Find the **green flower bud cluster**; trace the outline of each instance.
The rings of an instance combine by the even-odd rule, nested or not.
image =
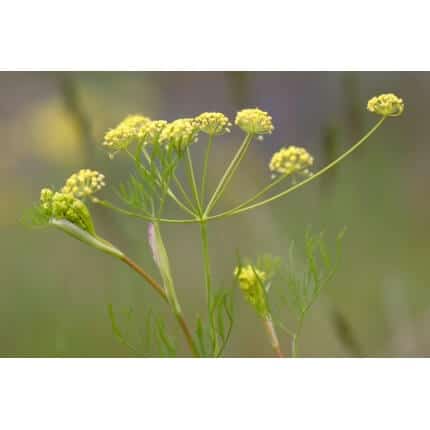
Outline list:
[[[289,175],[298,173],[305,176],[311,175],[309,168],[313,165],[314,159],[308,152],[306,149],[294,146],[289,146],[291,147],[283,148],[274,154],[269,165],[270,170],[281,175]]]
[[[387,117],[395,117],[399,116],[403,113],[404,109],[404,104],[403,100],[394,94],[390,93],[388,94],[382,94],[378,96],[373,97],[368,101],[367,108],[370,112]]]
[[[90,213],[86,205],[80,200],[75,197],[71,194],[60,192],[55,192],[48,188],[41,189],[40,204],[42,209],[47,218],[63,219],[67,220],[93,235],[95,234],[93,223]]]
[[[267,274],[249,263],[248,265],[235,268],[234,275],[238,281],[239,286],[243,293],[245,298],[255,309],[261,317],[266,317],[268,314],[268,309],[264,285],[267,278]]]
[[[195,123],[200,131],[212,136],[221,135],[231,132],[230,128],[232,125],[229,120],[224,114],[216,112],[206,112],[201,114],[195,118]]]
[[[263,134],[270,134],[273,132],[274,128],[272,121],[272,117],[268,113],[257,108],[252,109],[244,109],[238,112],[236,116],[235,123],[240,128],[247,133],[260,135]]]

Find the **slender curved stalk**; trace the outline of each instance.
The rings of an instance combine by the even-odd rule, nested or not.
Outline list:
[[[244,140],[224,173],[213,194],[204,212],[204,216],[207,217],[214,206],[220,198],[224,192],[228,184],[233,176],[245,154],[253,138],[253,134],[247,134]]]
[[[323,168],[313,175],[300,182],[284,191],[269,198],[249,206],[244,207],[235,211],[236,212],[227,211],[220,214],[208,217],[207,219],[210,220],[222,218],[228,216],[236,215],[243,212],[262,206],[280,198],[283,197],[292,192],[311,182],[328,171],[349,155],[354,151],[370,137],[380,126],[384,121],[387,117],[383,117],[372,127],[373,128],[349,149],[336,159]]]
[[[125,255],[120,259],[130,267],[142,277],[143,277],[148,284],[152,286],[155,290],[163,299],[166,303],[170,303],[166,292],[164,288],[162,287],[148,274],[136,263]],[[182,313],[180,312],[175,312],[175,316],[184,335],[186,339],[188,345],[193,355],[197,357],[199,354],[197,350],[189,328],[187,323]]]
[[[270,315],[263,319],[263,322],[271,342],[272,347],[278,357],[282,358],[284,356],[281,349],[279,340],[272,320],[270,316]]]
[[[205,196],[207,179],[208,163],[209,158],[213,141],[213,136],[209,134],[209,138],[205,154],[203,169],[201,185],[201,193],[200,195],[202,207],[205,203]]]
[[[142,277],[143,277],[148,284],[162,297],[164,301],[168,302],[168,298],[166,293],[164,289],[148,274],[139,266],[132,260],[127,256],[125,255],[120,259],[135,271]]]
[[[277,178],[270,183],[252,197],[247,200],[241,204],[232,209],[228,211],[224,212],[224,214],[233,214],[238,210],[252,203],[265,194],[284,180],[288,178],[290,176],[286,175],[282,175]]]

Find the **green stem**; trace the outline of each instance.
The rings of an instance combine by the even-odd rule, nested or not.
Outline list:
[[[244,140],[236,153],[234,157],[228,166],[216,188],[208,204],[204,213],[204,216],[207,217],[214,206],[220,198],[224,192],[228,184],[233,176],[245,154],[252,140],[253,136],[252,134],[247,134]]]
[[[288,178],[288,175],[282,175],[277,178],[252,197],[247,200],[241,204],[232,209],[228,211],[224,212],[224,214],[235,214],[236,211],[252,203],[265,194],[280,183],[287,178]]]
[[[284,191],[269,198],[249,206],[244,207],[233,212],[229,211],[216,215],[206,218],[209,220],[235,215],[258,207],[262,206],[287,195],[292,192],[311,182],[328,171],[344,159],[354,151],[370,137],[380,126],[384,121],[387,117],[382,117],[372,128],[367,134],[362,137],[362,138],[343,154],[313,175],[291,187]]]
[[[201,215],[202,211],[200,200],[197,187],[193,165],[192,161],[191,154],[189,147],[188,146],[186,150],[187,164],[187,170],[190,182],[190,183],[194,197],[198,210],[199,215]]]
[[[298,325],[296,331],[293,335],[292,337],[291,348],[291,353],[293,358],[295,358],[298,356],[298,352],[297,341],[301,333],[301,330],[303,325],[304,317],[305,313],[302,313],[299,319]]]
[[[208,163],[209,158],[213,141],[213,136],[209,134],[209,138],[205,154],[203,169],[201,187],[201,201],[202,207],[205,203],[205,196],[207,179]]]
[[[213,313],[213,303],[212,296],[213,298],[210,266],[210,261],[208,240],[207,225],[205,221],[200,222],[200,227],[202,246],[202,252],[204,263],[204,270],[205,284],[207,296],[208,314],[209,319],[212,342],[213,350],[215,355],[217,354],[218,346],[218,339],[216,334],[214,318]]]

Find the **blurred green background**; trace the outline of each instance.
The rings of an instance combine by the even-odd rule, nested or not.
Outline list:
[[[388,120],[361,149],[330,174],[281,201],[234,218],[210,224],[212,264],[216,286],[231,287],[237,249],[249,258],[268,252],[286,258],[291,239],[302,243],[307,226],[333,236],[346,225],[341,266],[306,322],[300,343],[301,355],[314,357],[381,356],[429,356],[430,301],[428,255],[430,206],[426,186],[429,180],[426,103],[430,94],[430,73],[395,72],[74,72],[0,72],[0,126],[2,155],[0,159],[0,231],[1,237],[0,356],[130,356],[134,355],[113,336],[107,309],[111,303],[118,314],[118,321],[130,340],[137,339],[150,309],[168,321],[169,333],[178,338],[179,356],[186,352],[178,332],[158,297],[126,266],[54,230],[30,230],[20,224],[20,218],[38,198],[40,189],[48,184],[58,188],[71,173],[86,166],[105,173],[109,185],[124,180],[131,165],[120,155],[112,163],[101,146],[104,132],[130,113],[140,113],[159,119],[194,116],[204,111],[221,111],[233,119],[237,109],[257,106],[272,114],[276,132],[261,143],[253,145],[224,202],[228,206],[257,190],[270,179],[267,166],[273,152],[283,145],[304,146],[314,155],[319,168],[355,142],[378,119],[364,109],[369,98],[382,92],[396,92],[406,103],[404,116]],[[197,226],[164,226],[164,234],[170,254],[179,295],[191,324],[194,314],[206,312]],[[123,249],[156,277],[157,273],[147,243],[147,224],[94,207],[94,217],[99,233]],[[235,324],[226,356],[272,356],[272,352],[253,310],[236,294]],[[236,129],[229,137],[218,139],[211,158],[209,184],[213,186],[243,136]],[[196,163],[201,162],[203,145],[194,147]],[[286,354],[289,350],[287,336],[280,335]]]

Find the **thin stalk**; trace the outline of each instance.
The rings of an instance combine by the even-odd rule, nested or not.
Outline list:
[[[196,223],[200,222],[199,218],[187,219],[160,218],[158,218],[151,216],[144,215],[126,210],[118,207],[106,201],[97,198],[92,199],[93,203],[103,206],[116,211],[125,215],[143,219],[150,222],[174,223],[181,224]]]
[[[202,246],[202,252],[204,263],[204,270],[205,284],[207,296],[208,312],[208,316],[210,325],[212,341],[213,350],[215,354],[218,348],[218,339],[215,330],[215,325],[213,312],[212,308],[213,304],[212,296],[212,287],[210,265],[209,247],[208,242],[207,223],[203,221],[200,223],[200,227]]]
[[[205,154],[203,169],[201,185],[201,193],[200,195],[202,207],[205,203],[205,196],[207,179],[208,163],[209,158],[213,141],[213,136],[209,134],[209,138]]]
[[[173,174],[173,178],[178,188],[182,195],[193,211],[195,213],[197,213],[197,209],[191,199],[188,195],[179,179],[178,178],[174,172]]]
[[[300,182],[284,191],[269,198],[249,206],[244,207],[235,211],[236,212],[228,211],[224,212],[220,214],[209,217],[206,219],[210,220],[238,214],[264,205],[285,196],[290,193],[313,181],[325,173],[336,165],[348,156],[354,151],[370,137],[380,126],[384,121],[387,117],[383,117],[372,127],[373,128],[349,149],[336,159],[323,168],[313,175]]]
[[[224,192],[228,184],[233,176],[245,154],[252,140],[253,136],[252,134],[247,134],[244,140],[236,153],[234,157],[228,166],[216,188],[205,210],[204,215],[207,217],[212,209]]]
[[[302,313],[299,319],[298,325],[295,333],[293,334],[291,344],[291,353],[293,358],[295,358],[298,356],[298,352],[297,341],[301,333],[301,330],[303,325],[304,317],[305,313]]]
[[[162,297],[164,301],[168,302],[168,298],[166,293],[164,289],[148,274],[139,266],[132,260],[127,256],[125,255],[120,259],[124,262],[135,271],[142,277],[143,277],[148,284]]]
[[[276,186],[288,177],[288,175],[282,175],[277,178],[270,183],[252,197],[247,200],[241,204],[232,209],[228,211],[224,212],[224,214],[230,213],[233,214],[238,210],[252,203]]]
[[[194,197],[198,210],[199,215],[201,215],[202,211],[199,194],[198,193],[197,185],[192,161],[191,154],[189,147],[188,146],[186,150],[187,166],[187,170],[190,183],[191,187]]]
[[[280,343],[272,320],[270,315],[263,319],[263,322],[271,342],[272,347],[278,357],[282,358],[284,356],[281,350]]]

